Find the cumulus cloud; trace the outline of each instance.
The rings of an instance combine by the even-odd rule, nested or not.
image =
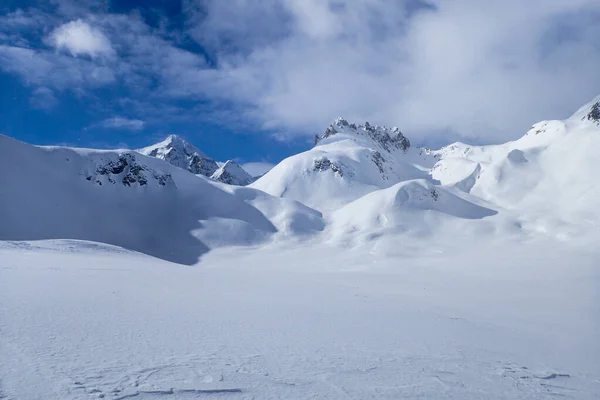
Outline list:
[[[129,130],[134,131],[138,131],[144,128],[145,124],[143,120],[125,118],[123,117],[116,116],[104,120],[98,125],[104,128],[111,129]]]
[[[520,135],[528,125],[540,119],[565,117],[582,103],[600,92],[600,76],[595,72],[600,66],[600,3],[594,0],[490,1],[483,6],[479,0],[453,0],[424,2],[391,0],[321,1],[285,0],[283,13],[291,22],[289,30],[273,28],[263,33],[269,40],[251,40],[252,48],[241,51],[216,50],[215,56],[219,61],[218,75],[202,88],[226,95],[243,105],[264,127],[281,129],[302,134],[320,130],[335,116],[401,126],[413,137],[449,136],[502,140]],[[230,37],[236,33],[223,18],[227,3],[212,0],[207,18],[197,23],[209,25],[214,33],[225,31]],[[248,11],[248,20],[237,14],[236,23],[252,30],[252,12]],[[228,41],[244,43],[245,30]],[[202,43],[204,37],[194,36]]]
[[[90,91],[113,84],[123,95],[119,101],[104,105],[112,115],[135,115],[153,124],[157,114],[168,119],[204,118],[240,131],[248,124],[281,138],[309,137],[322,130],[336,117],[400,127],[415,143],[457,140],[502,141],[520,136],[531,124],[543,119],[563,118],[600,92],[600,3],[596,0],[489,0],[483,7],[481,0],[230,0],[183,0],[180,32],[149,25],[141,13],[111,14],[105,0],[95,0],[93,8],[79,9],[75,0],[57,0],[58,12],[50,16],[38,10],[17,11],[0,18],[0,56],[0,69],[22,77],[27,85],[57,90]],[[39,38],[51,32],[45,39],[52,49],[39,47]]]
[[[104,56],[105,57],[112,57],[115,53],[109,40],[100,29],[94,27],[80,19],[66,23],[60,26],[53,31],[49,38],[49,42],[58,50],[65,50],[74,56],[85,55],[92,57]]]

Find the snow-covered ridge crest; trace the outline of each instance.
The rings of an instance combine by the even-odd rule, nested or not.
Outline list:
[[[327,128],[321,137],[315,136],[315,144],[318,144],[321,140],[326,139],[339,134],[353,134],[362,137],[370,138],[376,145],[388,152],[392,152],[396,150],[406,151],[411,146],[410,142],[397,127],[389,128],[384,126],[372,125],[368,122],[361,124],[350,123],[342,117],[339,117]]]

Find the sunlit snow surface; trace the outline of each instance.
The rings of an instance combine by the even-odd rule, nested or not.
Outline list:
[[[542,242],[519,245],[475,243],[472,249],[454,250],[444,246],[407,244],[391,257],[373,252],[334,249],[314,244],[282,249],[275,245],[257,249],[219,250],[209,253],[200,265],[188,267],[108,246],[78,241],[2,242],[0,250],[0,394],[7,399],[205,399],[405,399],[596,399],[600,397],[600,308],[600,251]]]

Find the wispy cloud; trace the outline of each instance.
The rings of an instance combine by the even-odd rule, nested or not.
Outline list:
[[[145,125],[144,121],[136,119],[132,119],[116,116],[118,117],[114,117],[108,118],[99,123],[98,126],[109,129],[115,129],[137,131],[143,129]]]
[[[38,109],[46,111],[50,111],[58,104],[58,100],[52,90],[46,87],[39,87],[32,91],[30,99],[30,103],[32,107]]]

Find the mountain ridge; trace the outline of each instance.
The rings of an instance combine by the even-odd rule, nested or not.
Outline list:
[[[164,140],[149,146],[136,150],[140,154],[161,159],[166,161],[175,166],[188,171],[196,175],[201,175],[231,185],[245,186],[254,180],[252,176],[245,171],[238,164],[231,160],[226,161],[221,165],[192,144],[188,142],[180,136],[175,134],[171,134]]]
[[[0,240],[70,239],[91,240],[115,245],[190,265],[209,249],[224,246],[255,245],[284,240],[315,240],[334,244],[395,249],[400,236],[403,244],[415,241],[452,242],[454,247],[486,235],[525,240],[539,236],[564,241],[595,237],[589,232],[600,230],[600,185],[595,185],[595,171],[600,170],[600,160],[595,149],[600,148],[600,97],[582,107],[568,119],[535,123],[521,138],[498,145],[475,146],[457,142],[437,150],[414,147],[398,128],[353,124],[339,117],[328,127],[313,148],[285,159],[249,186],[249,176],[233,160],[217,166],[211,177],[191,173],[187,167],[206,155],[175,135],[140,151],[76,149],[55,146],[37,147],[0,135],[0,166],[6,171],[18,170],[0,176],[0,186],[7,193],[0,197]]]

